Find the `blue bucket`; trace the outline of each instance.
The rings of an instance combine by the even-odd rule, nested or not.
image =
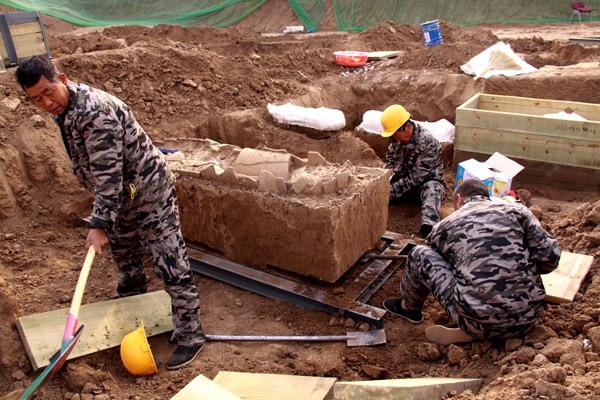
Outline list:
[[[443,42],[440,28],[438,19],[433,21],[429,21],[421,24],[422,29],[424,37],[424,42],[427,47],[429,47],[441,44]]]

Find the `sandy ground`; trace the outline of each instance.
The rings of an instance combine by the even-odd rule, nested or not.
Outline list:
[[[284,26],[295,24],[285,2],[277,2],[271,13],[243,21],[237,28],[121,27],[83,30],[52,18],[45,19],[55,62],[69,77],[112,92],[131,105],[139,121],[157,143],[171,137],[207,138],[248,148],[263,144],[304,157],[308,151],[318,151],[334,164],[350,160],[354,165],[381,166],[386,145],[380,140],[354,130],[367,110],[384,108],[395,101],[404,104],[420,120],[455,119],[455,108],[477,92],[599,103],[599,47],[568,43],[570,37],[600,36],[600,23],[490,25],[461,27],[442,22],[444,45],[426,49],[418,26],[386,24],[358,33],[279,34]],[[124,370],[117,347],[73,360],[39,390],[38,399],[104,399],[169,399],[199,373],[212,378],[221,370],[335,377],[343,381],[430,376],[482,378],[484,384],[479,394],[465,393],[457,398],[484,399],[600,398],[600,360],[597,347],[583,351],[581,343],[588,338],[597,344],[600,294],[598,287],[599,224],[597,191],[568,191],[514,180],[515,187],[565,249],[597,257],[574,303],[548,306],[541,326],[522,341],[502,343],[479,342],[458,346],[436,346],[425,341],[424,329],[431,324],[447,322],[442,311],[432,298],[426,304],[424,324],[412,325],[391,316],[384,317],[388,341],[384,346],[351,348],[342,343],[209,343],[192,365],[177,372],[161,368],[157,375],[136,379]],[[0,243],[0,335],[0,393],[10,393],[28,386],[39,372],[33,371],[14,322],[22,316],[68,307],[85,254],[84,241],[87,230],[81,221],[89,208],[89,199],[76,184],[58,132],[51,119],[28,101],[14,82],[12,67],[0,77],[0,89],[5,96],[0,107]],[[329,335],[358,329],[360,323],[264,297],[197,274],[196,279],[201,295],[203,324],[207,333]],[[459,71],[462,64],[499,40],[507,41],[524,59],[542,70],[528,79],[513,80],[501,77],[477,81]],[[325,135],[275,123],[266,110],[267,104],[288,102],[311,107],[325,106],[345,111],[347,129]],[[95,260],[83,300],[85,304],[105,301],[114,295],[117,274],[109,254]],[[418,242],[418,204],[390,205],[388,230]],[[401,56],[352,69],[335,64],[332,52],[337,50],[401,50]],[[165,362],[174,349],[166,334],[149,338],[156,359]],[[403,267],[368,302],[378,307],[385,298],[396,294]],[[585,78],[564,85],[564,71],[579,64]],[[456,166],[449,164],[445,177],[448,192],[453,188]],[[149,268],[150,288],[158,291],[162,284]],[[346,281],[324,289],[342,291]],[[445,213],[451,205],[445,200]]]

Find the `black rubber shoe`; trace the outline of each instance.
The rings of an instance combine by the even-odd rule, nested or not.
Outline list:
[[[401,304],[403,300],[400,298],[388,298],[383,302],[383,306],[386,310],[407,320],[412,323],[417,324],[421,323],[423,320],[422,312],[420,310],[414,311],[409,311],[404,309]]]
[[[196,357],[204,346],[204,342],[203,344],[196,346],[190,346],[178,345],[174,352],[166,364],[166,368],[170,370],[175,370],[185,366],[193,362]]]

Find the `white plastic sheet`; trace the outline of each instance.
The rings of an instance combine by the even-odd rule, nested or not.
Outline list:
[[[442,119],[434,122],[420,121],[415,121],[433,136],[441,143],[453,143],[455,132],[455,126],[445,119]],[[382,111],[372,110],[368,110],[363,115],[363,119],[361,123],[357,128],[358,129],[371,134],[381,135],[383,129],[381,123],[381,119]]]
[[[467,74],[476,76],[485,71],[490,65],[489,56],[492,51],[500,51],[508,56],[516,62],[522,68],[518,69],[505,70],[493,69],[485,73],[481,78],[488,78],[496,75],[515,76],[536,71],[537,69],[526,62],[517,55],[508,44],[502,42],[498,42],[472,58],[465,64],[460,67],[463,72]]]
[[[545,114],[542,116],[547,117],[561,119],[565,119],[583,121],[587,121],[587,119],[575,113],[571,112],[562,111],[560,112],[548,114]]]
[[[326,107],[314,108],[307,108],[294,105],[290,103],[279,106],[269,103],[267,107],[269,112],[277,122],[287,124],[301,126],[323,131],[330,131],[339,130],[345,127],[345,116],[341,110],[325,108]]]

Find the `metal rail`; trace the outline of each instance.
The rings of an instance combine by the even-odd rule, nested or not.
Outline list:
[[[581,38],[569,38],[569,42],[573,43],[582,44],[596,45],[600,45],[600,37],[585,37]]]
[[[380,308],[375,307],[356,301],[342,305],[336,303],[334,296],[325,291],[308,286],[236,263],[222,258],[211,255],[188,245],[188,253],[192,270],[195,272],[274,299],[290,302],[302,307],[316,309],[366,322],[378,328],[383,328],[382,318],[386,311]]]

